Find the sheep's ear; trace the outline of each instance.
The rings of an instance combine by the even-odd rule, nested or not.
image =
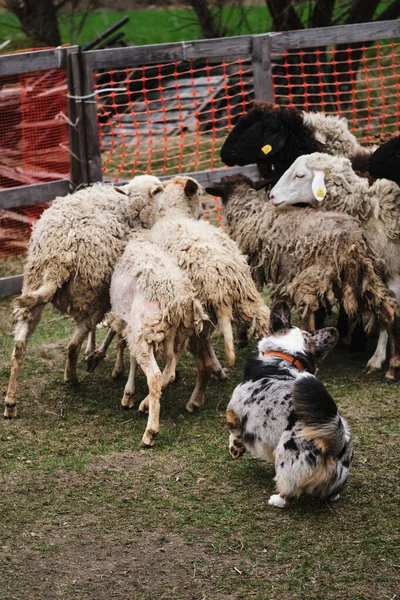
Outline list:
[[[164,191],[164,186],[162,185],[154,185],[150,192],[150,193],[153,198],[155,205],[156,211],[159,212],[162,206],[162,194]]]
[[[118,187],[117,187],[112,188],[117,192],[126,196],[130,195],[122,188]]]
[[[270,318],[270,332],[274,333],[282,329],[290,328],[291,324],[291,316],[290,309],[288,305],[285,301],[279,301],[274,303],[271,309]]]
[[[273,155],[280,151],[284,146],[290,134],[289,130],[283,129],[277,133],[273,134],[268,133],[268,134],[262,136],[262,145],[259,150],[260,154],[260,158]]]
[[[223,197],[224,193],[224,186],[221,184],[215,184],[211,186],[205,188],[206,193],[212,196],[214,196]]]
[[[339,334],[337,330],[333,327],[328,327],[317,331],[312,335],[310,340],[312,347],[312,352],[316,358],[321,359],[325,358],[332,348],[335,346],[339,339]]]
[[[188,179],[185,185],[184,191],[187,196],[191,196],[198,192],[200,187],[198,183],[191,179]]]
[[[326,188],[325,184],[324,175],[325,175],[323,171],[315,170],[314,175],[312,183],[312,191],[315,199],[320,202],[325,198],[326,194]]]

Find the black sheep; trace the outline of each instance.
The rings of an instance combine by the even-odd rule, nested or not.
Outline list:
[[[245,115],[241,117],[234,128],[227,137],[221,150],[221,159],[226,165],[231,166],[237,165],[241,166],[256,163],[262,176],[268,179],[272,177],[277,180],[282,175],[298,156],[324,150],[323,144],[316,140],[314,133],[304,122],[303,114],[298,109],[281,106],[274,106],[265,102],[256,102],[253,108]]]

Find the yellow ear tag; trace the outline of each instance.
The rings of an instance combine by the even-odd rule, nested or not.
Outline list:
[[[325,197],[325,193],[324,189],[320,188],[318,188],[316,192],[316,196],[319,198],[323,198]]]
[[[268,144],[267,144],[261,148],[262,152],[266,155],[270,153],[272,150],[272,146]]]

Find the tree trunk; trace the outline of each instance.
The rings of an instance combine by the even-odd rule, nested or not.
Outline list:
[[[199,22],[203,37],[209,39],[219,37],[219,33],[216,29],[213,16],[208,5],[207,0],[190,0],[190,4],[195,12]]]
[[[15,14],[21,23],[21,27],[24,32],[32,41],[33,47],[39,47],[60,46],[61,40],[58,25],[56,8],[51,0],[6,0],[6,6],[9,11]]]

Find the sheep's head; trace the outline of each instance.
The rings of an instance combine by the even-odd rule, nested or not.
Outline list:
[[[157,214],[162,207],[162,195],[164,191],[164,187],[161,181],[157,177],[149,175],[142,175],[134,178],[127,184],[121,187],[113,188],[118,192],[127,196],[128,216],[130,226],[137,226],[146,228],[150,228],[154,225]]]
[[[191,218],[200,219],[203,215],[203,210],[201,202],[201,197],[203,190],[199,183],[191,177],[177,176],[164,183],[163,206],[167,212],[173,209],[178,209],[182,213]]]
[[[255,191],[265,187],[267,182],[263,181],[255,183],[249,178],[242,174],[237,174],[228,176],[222,178],[221,181],[205,188],[206,193],[215,196],[221,197],[223,204],[227,204],[234,193],[235,194],[245,194],[250,189]]]
[[[303,154],[323,150],[322,146],[316,139],[309,127],[304,124],[303,113],[292,107],[274,106],[264,102],[259,102],[245,116],[241,117],[236,125],[227,138],[221,150],[221,160],[229,166],[257,163],[264,177],[271,177],[273,166],[279,177],[288,168],[297,157]]]
[[[350,161],[345,158],[332,156],[321,153],[314,153],[298,157],[292,165],[282,176],[269,194],[269,199],[274,206],[281,208],[290,205],[307,204],[315,207],[322,203],[327,195],[326,180],[329,176],[330,188],[330,193],[336,189],[344,195],[351,193],[354,180],[358,179],[352,170]]]
[[[398,136],[380,146],[369,158],[368,165],[368,170],[371,176],[376,179],[383,178],[393,181],[400,185],[400,136]]]

